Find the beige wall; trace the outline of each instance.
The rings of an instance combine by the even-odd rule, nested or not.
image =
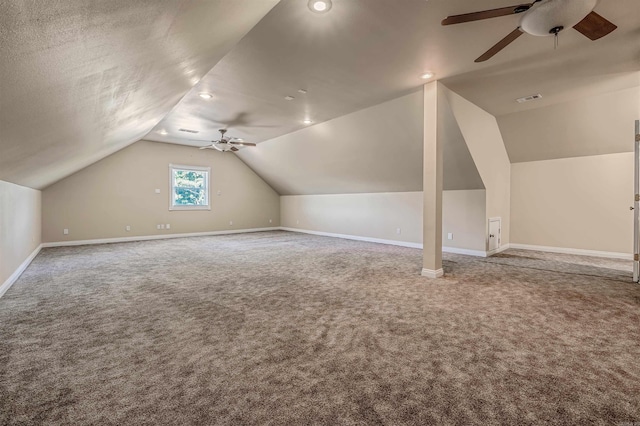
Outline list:
[[[381,239],[418,244],[422,244],[422,208],[423,196],[422,192],[391,193],[281,196],[281,223],[283,227],[354,236]],[[473,250],[484,251],[485,231],[484,215],[485,209],[485,190],[462,190],[460,191],[443,191],[443,246]],[[446,240],[448,231],[455,235],[453,240]],[[397,228],[401,228],[401,233],[397,235]]]
[[[502,246],[510,243],[510,198],[511,194],[510,183],[511,166],[497,122],[495,117],[482,109],[441,85],[442,91],[463,135],[486,189],[486,220],[493,217],[501,217],[501,234]],[[484,247],[488,247],[488,239]]]
[[[633,212],[628,209],[633,203],[633,153],[614,154],[520,163],[512,164],[511,192],[512,243],[624,253],[632,253],[633,243]]]
[[[317,195],[281,196],[281,226],[322,232],[391,240],[413,243],[422,243],[422,192],[400,192],[396,193],[376,193],[354,194]],[[397,228],[401,228],[401,233],[397,235]]]
[[[41,195],[40,191],[6,182],[0,180],[0,288],[18,268],[41,243]]]
[[[480,251],[485,252],[486,231],[487,227],[485,219],[486,203],[486,190],[458,190],[456,191],[443,191],[442,240],[443,238],[443,246],[448,247]],[[453,233],[453,240],[448,239],[448,233]]]
[[[279,226],[279,198],[277,193],[232,153],[222,153],[212,150],[200,150],[190,147],[144,141],[140,141],[70,176],[43,190],[43,241],[48,242],[200,232]],[[211,167],[211,195],[212,209],[208,211],[169,211],[169,163]],[[156,230],[156,224],[171,224],[171,230]],[[63,235],[63,228],[69,228],[69,235]],[[131,232],[124,231],[127,225],[131,226]],[[161,190],[160,194],[155,193],[156,188]]]

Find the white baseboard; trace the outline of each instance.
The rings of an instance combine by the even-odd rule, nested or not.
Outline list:
[[[199,232],[191,233],[167,234],[141,236],[123,237],[99,239],[66,241],[52,242],[43,243],[41,247],[61,247],[66,246],[89,245],[141,241],[178,238],[201,236],[208,236],[223,235],[245,233],[271,231],[275,231],[281,229],[278,227],[270,227],[266,228],[256,228],[216,231]]]
[[[43,246],[41,243],[22,263],[14,272],[0,287],[0,297],[2,297],[6,292],[17,280],[30,264],[33,260],[39,253]]]
[[[308,230],[296,228],[280,227],[280,230],[302,233],[323,236],[339,238],[360,241],[378,243],[399,246],[413,248],[417,248],[422,249],[423,245],[420,243],[415,243],[393,240],[374,238],[343,234],[332,233],[317,231]]]
[[[308,230],[299,228],[279,227],[280,230],[324,236],[347,239],[359,241],[369,242],[393,245],[411,248],[423,249],[423,243],[416,243],[367,237],[358,236],[346,234],[342,234]],[[442,246],[442,250],[443,252],[467,255],[481,257],[487,257],[487,252],[476,250]],[[508,244],[495,251],[497,252],[508,249]]]
[[[442,251],[445,253],[450,253],[466,255],[474,256],[479,257],[487,257],[487,252],[478,250],[474,250],[461,248],[442,246]]]
[[[600,257],[620,259],[631,260],[633,259],[633,255],[628,253],[612,252],[570,248],[556,247],[511,243],[509,248],[537,251],[557,253],[578,255]]]
[[[436,270],[426,269],[428,268],[423,268],[421,272],[421,275],[425,277],[434,279],[437,278],[441,277],[445,274],[444,273],[442,268]]]

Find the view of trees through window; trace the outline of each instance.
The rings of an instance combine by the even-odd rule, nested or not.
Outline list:
[[[204,171],[184,170],[174,169],[173,178],[174,201],[174,205],[179,206],[200,206],[208,204],[207,195],[207,176],[208,172]]]

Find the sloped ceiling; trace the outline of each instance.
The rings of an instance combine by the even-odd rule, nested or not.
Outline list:
[[[442,82],[452,90],[495,116],[533,109],[639,86],[638,72],[640,68],[640,0],[600,0],[594,10],[618,26],[617,30],[598,40],[592,41],[573,29],[565,29],[559,34],[558,46],[555,50],[553,37],[538,37],[526,34],[520,37],[492,59],[484,63],[487,67],[471,67],[466,71],[457,75],[445,77]],[[481,52],[491,46],[518,26],[520,17],[516,15],[444,27],[445,33],[451,34],[462,29],[469,32],[467,42]],[[463,13],[472,9],[484,9],[487,2],[463,2],[451,1],[447,7],[448,12]],[[543,98],[534,102],[516,103],[517,98],[540,93]],[[517,4],[519,2],[507,1],[503,5]]]
[[[634,121],[640,119],[640,86],[614,92],[545,107],[508,114],[497,118],[511,163],[561,158],[629,152],[634,150]],[[640,81],[640,73],[637,74]]]
[[[323,16],[309,12],[306,1],[283,0],[261,20],[145,138],[150,140],[200,146],[218,137],[218,128],[228,128],[230,134],[259,144],[257,148],[246,148],[236,154],[282,194],[307,194],[420,190],[421,186],[420,141],[419,128],[411,124],[406,113],[379,113],[375,119],[358,119],[361,110],[413,92],[425,82],[418,76],[429,69],[448,87],[495,115],[506,114],[639,85],[634,75],[639,68],[640,1],[634,0],[601,0],[595,9],[620,27],[611,34],[594,43],[572,29],[561,32],[559,49],[553,50],[553,38],[525,35],[486,63],[476,64],[473,60],[518,25],[519,15],[444,27],[439,22],[447,15],[513,5],[511,0],[485,0],[476,3],[463,0],[405,0],[398,2],[383,0],[335,0],[332,10]],[[455,120],[443,118],[443,131],[450,139],[445,157],[446,189],[470,189],[483,187]],[[542,102],[519,105],[514,98],[534,93],[544,93]],[[199,131],[194,136],[179,131],[180,127]],[[212,93],[212,100],[200,99],[199,92]],[[303,121],[307,117],[315,123],[306,130]],[[296,98],[290,102],[284,99],[287,94]],[[353,112],[352,121],[342,120]],[[543,127],[543,121],[528,124]],[[542,149],[531,143],[530,150]],[[514,146],[522,142],[512,138]]]
[[[520,16],[516,15],[450,26],[441,26],[440,21],[448,15],[512,5],[514,0],[485,0],[478,2],[463,0],[334,0],[333,8],[326,14],[313,14],[303,0],[283,0],[253,28],[233,50],[223,58],[183,100],[145,139],[198,146],[217,138],[219,128],[229,128],[233,135],[257,143],[304,128],[303,119],[308,118],[318,123],[401,96],[414,90],[425,82],[418,77],[426,70],[431,70],[448,87],[494,115],[499,115],[638,85],[631,74],[640,69],[639,41],[640,37],[640,0],[601,0],[595,9],[620,27],[612,33],[594,43],[573,29],[561,32],[559,49],[554,50],[552,37],[523,36],[486,63],[474,63],[475,58],[519,25]],[[517,103],[514,99],[533,93],[543,93],[544,98],[535,105]],[[214,98],[206,101],[198,97],[198,92],[210,92]],[[199,131],[195,136],[179,131],[180,127]],[[291,101],[284,100],[287,94],[296,97]],[[299,89],[307,90],[306,94],[297,93]]]
[[[422,191],[423,113],[423,99],[422,90],[412,94],[365,109],[261,143],[254,149],[243,149],[236,154],[281,195],[354,193],[412,191]]]
[[[231,134],[259,144],[304,128],[303,118],[310,118],[315,125],[413,92],[425,82],[418,77],[426,70],[432,70],[446,86],[497,116],[638,86],[636,74],[640,67],[640,0],[601,0],[595,10],[619,26],[613,33],[594,43],[572,29],[561,32],[559,49],[554,50],[552,38],[525,35],[490,60],[478,65],[473,60],[518,25],[518,15],[444,27],[439,22],[448,15],[512,5],[513,0],[401,0],[336,0],[329,14],[310,13],[306,0],[283,0],[270,10],[277,0],[126,1],[92,2],[71,0],[64,2],[3,2],[0,17],[1,90],[0,103],[0,179],[40,188],[139,139],[199,146],[217,137],[219,128],[228,128]],[[365,187],[379,192],[390,186],[404,189],[407,172],[400,168],[412,162],[413,150],[394,151],[393,156],[402,156],[387,173],[397,182]],[[246,149],[239,155],[260,173],[266,173],[272,165]],[[544,98],[535,104],[517,104],[514,98],[540,92]],[[323,143],[312,150],[308,145],[303,155],[322,159]],[[198,97],[199,92],[211,92],[214,97],[209,102]],[[385,170],[387,163],[369,163],[372,169]],[[280,143],[304,143],[304,139],[284,139]],[[200,132],[194,135],[179,132],[180,127]],[[309,180],[317,179],[323,171],[319,166]],[[292,102],[283,99],[287,94],[296,97]],[[406,132],[395,125],[397,135]]]
[[[73,0],[52,2],[32,0],[28,1],[0,2],[0,160],[0,179],[35,188],[42,188],[138,140],[152,129],[205,74],[276,4],[278,0],[211,0],[195,1],[119,0],[99,1]]]
[[[440,95],[438,98],[437,111],[438,139],[442,145],[443,153],[443,190],[466,190],[485,189],[485,186],[454,115],[445,97]]]
[[[423,91],[419,90],[411,94],[261,143],[256,148],[239,151],[237,155],[282,195],[421,191],[423,183]],[[444,189],[449,190],[485,188],[455,120],[449,108],[439,108],[439,121],[443,145]]]

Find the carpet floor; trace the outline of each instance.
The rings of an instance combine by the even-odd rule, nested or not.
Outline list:
[[[630,282],[632,262],[513,250],[487,259],[444,254],[445,277],[433,281],[419,276],[423,256],[421,250],[285,232],[260,233],[43,249],[23,275],[0,300],[0,424],[271,424],[386,424],[391,425],[470,424],[640,424],[640,286]]]

